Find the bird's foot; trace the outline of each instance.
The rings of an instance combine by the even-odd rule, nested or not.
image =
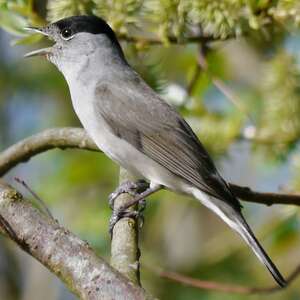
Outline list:
[[[109,195],[109,204],[112,210],[113,208],[114,210],[114,205],[115,199],[124,193],[127,193],[135,197],[136,196],[141,193],[145,191],[149,186],[149,185],[146,181],[142,180],[138,180],[137,182],[127,181],[123,183],[113,192]]]
[[[143,211],[145,210],[146,206],[146,199],[142,199],[138,201],[138,209],[134,210],[122,209],[122,207],[118,209],[113,209],[113,210],[109,223],[109,233],[112,239],[113,233],[113,229],[116,224],[120,219],[125,218],[131,218],[139,222],[139,227],[143,227],[144,220]]]
[[[144,180],[140,180],[136,182],[132,182],[128,181],[121,184],[114,192],[110,194],[109,199],[109,204],[113,211],[110,219],[109,226],[109,233],[112,238],[113,229],[116,223],[121,219],[126,217],[135,219],[135,220],[139,221],[140,228],[144,222],[144,218],[142,213],[145,209],[146,205],[146,200],[143,198],[139,199],[141,194],[149,188],[149,184]],[[123,208],[121,207],[117,209],[114,208],[115,201],[122,193],[127,193],[133,196],[133,199],[137,199],[139,201],[135,202],[131,205],[138,204],[137,210],[128,210],[129,206]]]

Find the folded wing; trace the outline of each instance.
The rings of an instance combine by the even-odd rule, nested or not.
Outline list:
[[[171,107],[166,103],[145,84],[134,84],[131,89],[127,86],[123,88],[121,85],[112,87],[113,86],[103,83],[96,89],[97,97],[99,97],[95,109],[105,119],[113,133],[119,137],[125,140],[137,149],[170,171],[204,192],[210,195],[226,202],[239,211],[241,208],[239,201],[233,196],[226,183],[218,173],[211,159],[201,143],[190,127],[182,117]]]

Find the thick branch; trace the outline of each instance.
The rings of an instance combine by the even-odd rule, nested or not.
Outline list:
[[[58,148],[62,149],[71,148],[76,148],[94,151],[99,151],[96,146],[83,129],[77,128],[59,128],[57,129],[50,129],[25,139],[10,147],[0,154],[0,176],[2,176],[12,168],[20,163],[28,160],[35,155],[51,149]],[[246,201],[269,205],[276,204],[283,204],[300,205],[300,195],[294,194],[273,193],[269,193],[253,191],[247,187],[243,187],[233,184],[229,184],[233,192],[239,199]]]
[[[51,271],[57,275],[61,280],[65,282],[70,289],[82,299],[96,299],[151,299],[143,289],[134,284],[111,267],[101,258],[96,255],[86,242],[84,242],[50,218],[44,215],[27,201],[23,200],[22,196],[16,191],[1,181],[0,184],[0,223],[1,231],[4,232],[24,250],[38,260]]]

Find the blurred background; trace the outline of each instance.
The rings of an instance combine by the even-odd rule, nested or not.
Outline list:
[[[300,129],[300,2],[296,0],[113,0],[52,0],[46,1],[20,0],[0,1],[0,151],[28,136],[51,127],[81,126],[72,109],[67,85],[58,70],[43,58],[23,59],[24,53],[48,43],[37,35],[28,36],[23,30],[24,25],[39,26],[66,16],[92,13],[103,17],[116,30],[129,61],[148,83],[183,114],[214,158],[221,173],[228,181],[247,186],[259,191],[300,192],[300,151],[299,147]],[[287,289],[278,293],[254,296],[228,294],[191,288],[159,277],[147,267],[156,267],[174,271],[196,278],[250,286],[268,286],[273,284],[273,280],[242,240],[214,215],[193,199],[164,191],[156,194],[147,201],[144,226],[141,230],[142,286],[161,299],[183,300],[204,299],[300,299],[300,277]],[[17,176],[25,181],[46,203],[59,222],[91,244],[98,253],[109,260],[110,246],[108,222],[111,213],[106,198],[118,183],[118,167],[102,154],[78,150],[53,150],[36,157],[9,172],[4,178],[30,199],[32,197],[13,178]],[[5,238],[0,237],[0,300],[23,299],[64,300],[75,299],[56,278],[41,265]],[[295,206],[266,206],[257,204],[243,203],[245,216],[259,239],[284,275],[288,275],[300,263],[299,208]],[[200,43],[199,36],[207,36],[209,43]]]

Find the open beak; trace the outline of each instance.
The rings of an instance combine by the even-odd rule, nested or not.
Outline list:
[[[46,56],[51,53],[51,47],[47,47],[49,48],[44,48],[35,50],[28,53],[23,56],[26,58],[36,56]],[[37,33],[41,34],[45,36],[49,36],[43,29],[32,27],[25,27],[24,29],[31,32],[36,33]]]
[[[44,48],[35,50],[25,54],[24,57],[26,58],[36,56],[46,56],[51,53],[51,47],[47,48]]]

